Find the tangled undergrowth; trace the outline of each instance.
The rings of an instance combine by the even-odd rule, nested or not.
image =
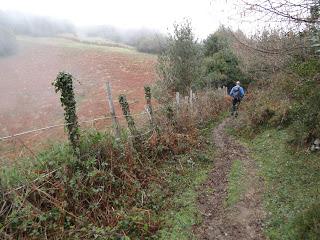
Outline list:
[[[319,70],[320,64],[319,60],[310,59],[304,62],[296,62],[288,67],[291,73],[285,71],[270,75],[269,79],[263,82],[259,82],[252,85],[250,90],[239,109],[243,112],[240,117],[238,129],[240,133],[252,137],[267,128],[272,127],[280,129],[287,128],[292,133],[292,137],[289,141],[296,146],[304,146],[309,144],[320,137],[320,107],[319,102],[320,94],[320,85]]]
[[[71,147],[66,144],[57,146],[41,153],[36,158],[36,162],[31,169],[32,175],[23,186],[17,187],[14,182],[4,177],[11,175],[3,173],[1,178],[0,193],[0,235],[2,239],[150,239],[161,228],[162,223],[157,217],[156,207],[148,197],[146,192],[151,183],[161,183],[163,177],[158,170],[164,162],[177,160],[176,156],[190,152],[195,149],[201,150],[203,146],[200,141],[198,128],[202,124],[216,119],[226,106],[223,98],[218,98],[212,93],[205,94],[195,102],[192,108],[186,104],[181,104],[177,111],[173,105],[166,106],[154,117],[158,129],[138,138],[141,140],[139,148],[133,148],[130,137],[124,131],[120,140],[116,141],[109,133],[91,131],[81,134],[80,143],[81,165],[77,164],[79,159],[74,155]],[[210,107],[205,103],[210,102]]]

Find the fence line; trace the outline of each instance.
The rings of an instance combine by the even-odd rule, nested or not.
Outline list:
[[[59,167],[54,170],[53,170],[48,173],[43,174],[39,176],[31,181],[12,189],[11,189],[4,193],[4,195],[8,195],[13,192],[16,191],[17,191],[25,187],[26,187],[32,183],[34,183],[43,178],[52,174],[56,172],[65,166],[60,166],[62,167]],[[140,136],[144,136],[154,131],[157,128],[153,128],[143,133],[137,135]],[[128,139],[135,137],[131,135],[127,137],[130,138]]]
[[[9,190],[3,194],[7,195],[15,191],[17,191],[41,179],[54,173],[63,167],[58,167],[58,168],[49,172],[41,175],[31,181],[12,189],[7,189]],[[57,127],[66,126],[69,124],[56,124],[58,125],[54,125],[38,129],[36,129],[16,134],[13,135],[0,138],[0,140],[4,140],[30,133],[35,132],[46,130]],[[78,123],[83,123],[94,122],[100,120],[106,119],[110,119],[113,117],[111,116],[106,116],[102,117],[99,117],[94,119],[82,121]],[[152,128],[143,133],[140,133],[136,135],[138,136],[143,136],[148,134],[156,130],[156,127],[152,127]],[[133,116],[141,116],[149,113],[147,112],[142,112],[140,113],[130,115]],[[177,93],[177,100],[176,98],[177,104],[182,104],[184,103],[180,103],[179,97],[179,93]],[[152,112],[156,112],[162,109],[163,109],[163,107],[159,107]],[[190,96],[192,96],[191,100],[185,102],[189,105],[191,103],[189,102],[193,100],[193,94]],[[129,139],[134,137],[136,136],[130,135],[128,137]],[[175,106],[175,110],[177,111],[179,107],[180,106]],[[211,121],[212,120],[208,120],[201,123],[206,123]],[[198,124],[199,123],[194,123],[190,126],[194,126]],[[170,120],[165,122],[165,124],[167,124],[171,122]],[[220,91],[224,93],[226,89],[220,90]],[[121,116],[115,116],[118,117],[126,117],[123,115],[119,115]],[[112,125],[110,125],[106,127],[112,127]]]
[[[34,132],[45,131],[50,129],[59,127],[71,125],[69,124],[64,123],[62,124],[58,124],[45,127],[31,130],[26,131],[11,135],[6,136],[4,137],[0,137],[0,141],[2,141],[10,139],[15,137],[24,135],[29,134]],[[106,116],[102,117],[99,117],[94,119],[81,121],[78,123],[87,123],[99,121],[99,120],[112,119],[112,116]],[[139,116],[144,115],[149,113],[147,112],[143,111],[145,112],[135,114],[131,114],[131,116]],[[226,94],[226,87],[219,89],[222,94]],[[176,99],[178,106],[179,104],[179,93],[177,93]],[[116,118],[122,118],[126,116],[121,115],[117,115]],[[162,108],[160,107],[156,109],[152,112],[156,112],[160,110]],[[113,126],[109,124],[108,128]]]
[[[35,132],[43,131],[58,127],[67,126],[71,124],[62,123],[64,124],[58,124],[45,127],[37,129],[30,130],[22,132],[16,134],[10,135],[3,137],[0,138],[0,142],[1,141],[24,135],[29,134]],[[110,119],[113,117],[109,116],[105,116],[103,117],[99,117],[94,119],[81,121],[78,123],[86,123],[95,122],[101,120]],[[144,115],[149,113],[145,112],[141,112],[143,113],[132,114],[132,116],[139,116]],[[120,115],[115,117],[120,118],[125,117],[122,115]],[[154,111],[155,112],[160,110],[160,108],[159,108]],[[112,125],[110,125],[106,127],[112,127]]]

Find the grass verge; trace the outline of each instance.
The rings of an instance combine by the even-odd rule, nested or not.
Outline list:
[[[265,207],[268,213],[268,217],[266,225],[266,234],[271,239],[291,240],[294,239],[319,239],[320,233],[320,167],[319,154],[313,154],[306,152],[294,152],[289,150],[287,142],[290,139],[286,131],[267,130],[259,135],[248,144],[252,150],[255,158],[260,166],[260,173],[265,182],[265,190],[264,199]]]
[[[232,164],[230,172],[228,176],[228,183],[229,181],[228,188],[228,196],[226,201],[226,205],[229,207],[232,206],[237,203],[240,199],[242,193],[244,192],[245,188],[244,179],[245,173],[245,169],[241,161],[239,160],[235,160]]]
[[[196,239],[192,232],[193,225],[200,223],[202,218],[197,205],[198,190],[201,184],[206,181],[208,174],[212,170],[213,162],[214,148],[209,135],[213,127],[212,123],[210,126],[203,130],[202,139],[206,146],[204,151],[194,151],[191,153],[186,155],[178,156],[176,160],[169,162],[160,170],[165,180],[160,184],[152,186],[152,190],[150,192],[150,196],[153,200],[153,207],[158,207],[159,213],[159,219],[162,224],[161,230],[157,232],[155,239],[177,239],[181,240],[186,239]]]

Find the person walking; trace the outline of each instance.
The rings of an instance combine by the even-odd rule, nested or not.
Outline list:
[[[233,98],[232,103],[231,116],[233,116],[237,117],[238,115],[238,108],[242,99],[244,96],[245,95],[244,90],[240,85],[240,83],[238,80],[236,83],[236,86],[233,87],[230,92],[230,96]]]

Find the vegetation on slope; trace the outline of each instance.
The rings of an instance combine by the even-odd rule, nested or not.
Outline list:
[[[295,152],[287,146],[287,142],[290,137],[286,130],[269,130],[257,135],[256,138],[249,142],[249,146],[253,150],[253,154],[260,168],[260,173],[264,180],[266,189],[264,196],[264,202],[268,215],[266,231],[267,235],[270,239],[317,239],[320,235],[320,187],[320,176],[319,172],[320,166],[319,155],[306,152]]]
[[[319,189],[320,178],[319,169],[319,153],[310,151],[310,147],[314,140],[320,137],[320,128],[319,123],[320,119],[319,98],[320,86],[319,77],[320,61],[311,39],[315,32],[311,24],[299,32],[293,30],[288,34],[279,30],[267,31],[250,39],[238,37],[237,41],[242,40],[241,44],[233,43],[233,48],[238,50],[237,55],[242,59],[241,66],[252,77],[253,81],[250,85],[246,97],[241,106],[241,113],[235,124],[234,133],[250,142],[249,145],[259,165],[261,174],[266,186],[264,197],[265,207],[268,213],[265,232],[270,239],[318,239],[320,234]]]
[[[205,139],[201,137],[197,128],[207,121],[213,121],[225,107],[225,102],[223,98],[218,98],[214,95],[204,95],[203,101],[199,101],[193,106],[201,112],[192,112],[187,105],[182,105],[178,113],[172,110],[170,106],[156,116],[156,125],[158,130],[139,137],[139,143],[134,142],[133,149],[125,132],[120,141],[116,141],[113,136],[107,133],[93,131],[81,134],[79,145],[75,154],[69,144],[60,145],[41,153],[34,159],[28,159],[24,161],[34,161],[28,170],[15,168],[13,174],[10,168],[1,174],[1,219],[0,234],[5,237],[10,237],[22,239],[41,239],[45,238],[64,239],[68,238],[77,239],[88,239],[151,238],[160,229],[168,229],[161,232],[159,236],[165,236],[178,233],[180,228],[188,231],[197,213],[195,205],[195,188],[205,177],[209,161],[207,156],[199,151],[205,151],[207,144]],[[176,226],[177,221],[167,218],[165,212],[177,211],[189,227]],[[176,184],[186,187],[185,203],[178,197],[180,193]],[[22,183],[13,181],[22,179],[17,177],[27,172],[31,173],[23,178],[25,185],[16,189]],[[209,101],[216,106],[213,108],[203,107],[203,103]],[[177,204],[185,204],[185,209],[175,209]],[[198,180],[189,185],[193,177]],[[192,153],[196,148],[199,153]]]

